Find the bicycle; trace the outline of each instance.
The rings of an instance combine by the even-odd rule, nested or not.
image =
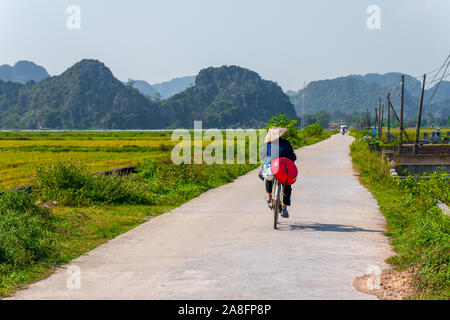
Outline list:
[[[274,229],[277,230],[278,228],[278,218],[281,213],[283,204],[283,200],[284,188],[285,186],[278,181],[278,180],[274,178],[273,182],[272,193],[272,209],[274,213]]]

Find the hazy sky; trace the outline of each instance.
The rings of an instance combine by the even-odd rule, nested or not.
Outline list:
[[[450,52],[450,0],[312,0],[308,1],[294,0],[133,0],[122,1],[115,0],[0,0],[0,64],[12,64],[19,60],[31,60],[43,66],[53,75],[59,74],[82,58],[95,58],[105,63],[121,81],[130,78],[156,83],[176,77],[197,74],[200,69],[210,66],[239,65],[256,71],[265,79],[276,81],[285,89],[298,89],[306,82],[351,74],[380,73],[396,71],[418,75],[438,67]],[[369,5],[378,5],[381,10],[381,30],[369,30],[365,24],[369,15],[365,12]],[[73,3],[81,8],[81,30],[69,30],[66,25],[69,14],[65,11]]]

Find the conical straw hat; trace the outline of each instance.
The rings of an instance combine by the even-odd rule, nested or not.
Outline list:
[[[285,134],[287,133],[288,129],[279,127],[270,127],[270,128],[264,142],[267,143],[272,142],[279,139],[280,138]]]

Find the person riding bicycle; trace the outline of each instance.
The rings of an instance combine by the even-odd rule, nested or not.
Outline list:
[[[283,136],[289,131],[285,128],[275,127],[270,127],[266,138],[264,142],[265,144],[263,149],[261,152],[261,159],[265,159],[264,164],[269,164],[277,158],[285,158],[289,159],[294,162],[297,160],[295,153],[292,146],[289,141],[281,138]],[[291,205],[291,198],[292,188],[289,184],[284,187],[282,214],[282,218],[289,218],[287,207]],[[272,200],[272,195],[273,181],[265,180],[265,185],[267,196],[265,199],[268,205],[271,206]],[[278,155],[275,148],[278,146]],[[274,149],[274,154],[272,157],[272,149]]]

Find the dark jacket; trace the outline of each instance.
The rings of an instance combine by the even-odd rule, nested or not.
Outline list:
[[[297,158],[295,154],[292,146],[289,141],[280,138],[279,141],[279,158],[287,158],[294,162],[298,159]],[[271,147],[272,143],[266,143],[261,153],[261,159],[262,159],[266,158],[265,163],[269,163],[273,160],[274,160],[271,155]]]

